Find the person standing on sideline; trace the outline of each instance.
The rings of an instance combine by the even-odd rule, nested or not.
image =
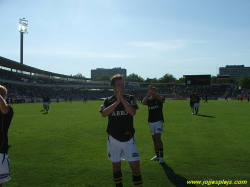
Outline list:
[[[140,95],[140,100],[141,104],[143,100],[143,97],[141,93]]]
[[[0,118],[0,187],[2,187],[4,182],[8,182],[11,179],[10,174],[9,162],[8,153],[9,146],[8,143],[8,130],[12,120],[14,112],[12,107],[7,105],[5,101],[7,93],[7,89],[3,86],[0,85],[0,109],[1,113]]]
[[[116,187],[123,187],[122,181],[121,160],[127,160],[132,171],[132,178],[134,185],[138,187],[142,187],[142,180],[140,170],[139,154],[137,149],[136,142],[134,136],[135,131],[133,123],[133,116],[135,115],[138,108],[133,95],[123,93],[124,89],[124,80],[122,75],[116,73],[111,79],[111,86],[114,91],[114,95],[105,99],[104,103],[99,110],[104,118],[108,116],[108,122],[107,131],[108,135],[107,144],[107,153],[108,159],[112,162],[113,170],[113,179]]]
[[[190,96],[190,106],[192,113],[193,116],[194,114],[194,106],[195,98],[195,94],[194,90],[192,90]]]
[[[229,102],[228,101],[228,98],[226,93],[225,97],[225,101]]]
[[[208,101],[207,94],[208,93],[205,93],[205,98],[204,103],[207,102],[208,104],[208,102],[207,99]]]
[[[156,156],[155,156],[150,160],[155,161],[159,161],[159,163],[163,163],[164,162],[163,151],[163,143],[161,139],[161,135],[163,132],[163,123],[164,121],[162,109],[163,107],[163,101],[164,101],[162,97],[158,95],[158,91],[157,88],[156,88],[151,85],[149,85],[149,89],[147,94],[142,103],[144,105],[148,105],[148,122],[150,130],[154,144],[154,148]]]

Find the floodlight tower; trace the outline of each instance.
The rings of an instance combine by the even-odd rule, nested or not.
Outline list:
[[[20,40],[20,63],[23,64],[23,34],[27,34],[28,32],[28,20],[25,20],[25,18],[20,18],[19,23]]]

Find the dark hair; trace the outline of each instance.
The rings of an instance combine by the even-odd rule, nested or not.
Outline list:
[[[111,79],[111,86],[115,86],[115,81],[120,80],[124,79],[123,78],[123,76],[119,74],[115,74]]]

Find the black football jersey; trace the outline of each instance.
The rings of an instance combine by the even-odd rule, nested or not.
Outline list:
[[[199,95],[195,95],[194,99],[194,103],[199,103],[200,102],[200,98]]]
[[[156,99],[149,99],[147,100],[148,110],[148,114],[149,112],[148,118],[148,122],[151,122],[164,121],[162,109],[163,107],[163,102]]]
[[[8,130],[11,123],[11,121],[13,117],[13,108],[9,106],[9,110],[7,114],[2,114],[4,113],[0,112],[0,153],[7,153],[9,148],[8,141]]]
[[[194,103],[195,101],[195,94],[190,94],[190,103]]]
[[[130,115],[125,109],[122,103],[120,103],[115,109],[108,117],[108,121],[107,132],[110,135],[114,138],[122,142],[128,141],[129,140],[134,136],[135,130],[133,124],[133,116]],[[114,103],[115,103],[117,99],[116,98],[114,94],[113,96],[106,98],[102,107],[101,106],[100,112]],[[137,109],[138,109],[138,107],[136,103],[133,95],[125,94],[123,94],[125,100],[133,107]]]

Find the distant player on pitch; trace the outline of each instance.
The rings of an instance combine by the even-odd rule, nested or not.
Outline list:
[[[133,124],[133,116],[135,115],[138,108],[133,95],[125,94],[123,93],[124,89],[124,80],[122,75],[116,74],[111,79],[111,85],[114,91],[114,95],[105,99],[104,103],[99,110],[104,118],[108,116],[108,122],[107,131],[108,135],[107,146],[107,153],[108,159],[112,162],[113,170],[113,179],[116,187],[123,187],[122,181],[121,164],[121,160],[125,160],[129,162],[129,165],[132,171],[132,178],[134,186],[141,187],[142,185],[142,180],[140,170],[139,154],[137,148],[134,136],[135,130]]]
[[[200,104],[200,97],[196,91],[194,101],[194,106],[195,114],[197,115],[199,110]]]
[[[159,163],[163,163],[164,162],[163,151],[163,143],[161,139],[161,135],[163,132],[163,123],[164,121],[162,109],[163,107],[163,101],[164,101],[162,97],[158,95],[158,89],[150,85],[149,88],[148,92],[142,103],[144,105],[148,105],[148,114],[149,112],[148,118],[148,122],[150,130],[154,144],[154,148],[156,156],[151,159],[153,161],[157,160]]]
[[[195,95],[195,91],[193,90],[192,89],[190,96],[190,106],[192,113],[193,116],[195,114],[194,111]]]
[[[50,103],[51,101],[49,96],[46,96],[44,100],[45,108],[47,115],[49,113]]]

